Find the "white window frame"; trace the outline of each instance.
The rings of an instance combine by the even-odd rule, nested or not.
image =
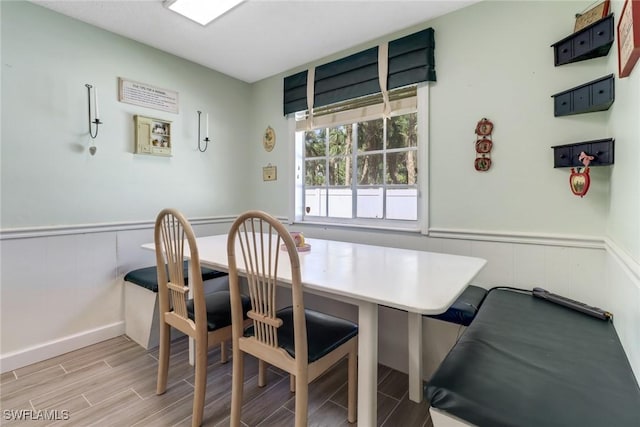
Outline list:
[[[288,117],[289,142],[289,163],[292,167],[293,173],[289,175],[289,211],[288,218],[289,224],[304,224],[338,226],[357,228],[367,228],[415,232],[419,232],[426,235],[428,231],[429,195],[428,191],[429,185],[429,140],[428,136],[429,124],[429,83],[420,83],[417,88],[416,99],[417,105],[418,161],[418,180],[417,221],[382,219],[360,218],[344,218],[314,217],[313,221],[304,218],[304,182],[305,178],[303,160],[303,146],[296,147],[296,121],[293,113]]]

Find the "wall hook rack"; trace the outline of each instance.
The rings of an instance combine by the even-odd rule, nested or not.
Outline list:
[[[88,103],[89,125],[89,133],[92,139],[96,138],[98,134],[98,129],[100,124],[104,124],[99,119],[98,101],[97,96],[97,91],[93,86],[89,84],[84,84],[87,88],[88,92]],[[93,114],[94,118],[92,121],[92,95],[91,97],[92,87],[93,89],[93,105],[94,103]],[[95,134],[93,133],[93,129],[92,125],[95,125]]]
[[[583,165],[579,155],[583,152],[587,155],[594,157],[590,161],[590,167],[599,166],[614,165],[614,138],[602,139],[554,146],[550,147],[554,150],[554,168],[571,167],[582,167]]]
[[[204,152],[207,150],[208,146],[208,142],[210,142],[209,135],[209,125],[208,114],[207,112],[206,119],[206,131],[205,138],[201,140],[201,116],[202,112],[198,110],[197,112],[198,116],[198,148],[200,152]],[[205,142],[204,149],[201,146],[201,142]]]

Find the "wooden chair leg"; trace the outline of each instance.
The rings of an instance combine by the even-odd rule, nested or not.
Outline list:
[[[257,367],[259,368],[258,373],[258,387],[264,387],[266,384],[266,364],[261,358],[258,362],[259,366]]]
[[[226,341],[222,341],[220,344],[221,362],[223,364],[227,362],[228,360],[228,352],[227,347],[228,349],[227,343]]]
[[[196,341],[195,342],[196,347],[195,364],[195,381],[193,406],[192,427],[197,427],[201,426],[203,418],[204,403],[206,391],[208,356],[207,352],[208,346],[204,343]]]
[[[348,423],[355,423],[357,420],[357,362],[356,347],[348,354]]]
[[[164,393],[166,390],[169,363],[170,349],[170,326],[167,324],[161,321],[159,339],[159,350],[158,367],[157,386],[156,393],[159,395]]]
[[[291,374],[289,375],[290,383],[290,389],[291,393],[295,393],[295,376]]]
[[[244,356],[243,352],[237,349],[237,345],[234,345],[232,352],[233,353],[232,360],[233,367],[232,368],[232,389],[231,404],[230,423],[230,427],[240,427],[243,391],[244,373]]]
[[[295,386],[296,390],[295,401],[295,427],[306,427],[308,422],[308,383],[306,375],[296,375]]]

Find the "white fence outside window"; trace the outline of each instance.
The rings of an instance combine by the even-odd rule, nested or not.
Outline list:
[[[352,218],[352,190],[345,188],[306,188],[305,193],[306,216],[327,216],[327,202],[329,207],[328,217]],[[388,188],[386,198],[387,208],[386,219],[405,220],[417,220],[417,189],[396,189]],[[357,200],[357,218],[383,218],[384,192],[382,187],[358,189]]]

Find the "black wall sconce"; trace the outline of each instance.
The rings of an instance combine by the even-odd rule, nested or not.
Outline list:
[[[84,84],[87,88],[88,92],[88,102],[89,124],[89,133],[92,139],[96,138],[98,134],[98,128],[100,124],[104,124],[99,119],[99,114],[97,94],[97,90],[93,86],[89,84]],[[92,88],[93,89],[93,116],[92,114]],[[93,129],[92,125],[95,125],[95,134],[93,133]],[[92,116],[94,117],[92,121]]]
[[[210,141],[209,136],[209,127],[208,112],[206,115],[206,129],[205,138],[201,140],[201,116],[202,112],[198,110],[197,112],[198,116],[198,148],[200,152],[204,152],[207,150],[208,146],[208,142]],[[201,142],[205,142],[204,148],[202,148],[201,143]]]

